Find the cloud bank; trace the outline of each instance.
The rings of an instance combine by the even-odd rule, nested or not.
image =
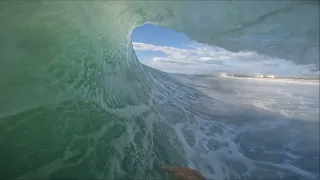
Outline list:
[[[274,58],[267,56],[258,54],[254,52],[246,51],[234,52],[228,51],[222,48],[216,47],[198,43],[193,43],[184,48],[180,48],[164,46],[160,46],[139,42],[133,42],[133,46],[137,53],[139,59],[145,59],[143,56],[144,52],[157,52],[157,55],[148,60],[142,61],[146,65],[168,72],[179,73],[187,73],[206,74],[222,72],[230,73],[253,74],[271,74],[285,76],[318,76],[320,73],[315,71],[316,69],[314,65],[297,65],[290,61],[281,59]],[[158,55],[160,51],[162,55]]]

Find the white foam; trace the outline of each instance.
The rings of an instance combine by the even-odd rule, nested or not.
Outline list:
[[[254,171],[261,169],[255,163],[264,163],[277,168],[281,171],[284,170],[308,178],[315,179],[316,175],[301,169],[292,165],[292,161],[285,160],[285,164],[278,164],[269,162],[257,161],[246,157],[239,148],[239,144],[235,143],[236,138],[243,133],[248,133],[254,136],[267,131],[271,135],[273,131],[277,131],[282,128],[288,129],[288,131],[293,132],[290,128],[290,117],[296,117],[301,111],[318,122],[317,117],[312,114],[309,106],[318,103],[314,100],[318,95],[312,86],[307,87],[302,85],[297,85],[306,91],[301,92],[296,88],[285,85],[262,83],[264,84],[258,84],[253,81],[247,81],[244,83],[238,80],[230,82],[227,80],[218,80],[220,86],[224,83],[236,83],[236,93],[226,95],[223,91],[218,91],[207,85],[218,83],[216,79],[209,79],[207,82],[202,79],[198,79],[188,83],[201,84],[202,86],[197,88],[213,99],[201,100],[201,103],[207,107],[209,112],[215,112],[216,117],[232,118],[239,112],[250,110],[250,108],[257,112],[269,114],[274,113],[275,115],[269,117],[273,119],[260,118],[258,113],[255,121],[245,123],[240,125],[230,123],[226,124],[222,119],[207,119],[197,116],[193,123],[176,124],[175,129],[186,151],[186,156],[189,161],[189,167],[197,169],[205,176],[210,179],[224,179],[234,177],[240,177],[242,174],[237,174],[235,170],[226,164],[225,159],[243,163],[247,168],[245,175],[250,175]],[[271,151],[262,146],[260,148],[263,153],[274,154],[281,154],[297,160],[300,156],[288,151],[281,149],[277,149]],[[183,128],[189,129],[192,133],[195,143],[194,147],[189,145],[183,132]],[[220,149],[216,149],[212,150],[207,146],[211,139],[215,142],[229,144],[226,146],[220,146]],[[227,103],[225,104],[216,105],[217,99]],[[210,127],[219,127],[221,132],[210,129]],[[208,164],[214,170],[214,174],[207,168]],[[232,108],[227,104],[233,103]],[[228,109],[228,113],[223,112]],[[285,140],[290,142],[290,139]],[[223,98],[228,96],[230,98]]]

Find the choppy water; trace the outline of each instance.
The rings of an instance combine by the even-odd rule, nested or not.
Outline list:
[[[199,99],[202,105],[196,105],[193,107],[200,107],[202,113],[196,115],[197,122],[192,125],[180,125],[187,128],[191,131],[190,136],[195,139],[195,143],[191,146],[187,138],[186,141],[192,149],[189,149],[191,154],[191,165],[205,169],[204,161],[207,163],[207,176],[217,180],[227,176],[232,179],[278,179],[282,178],[287,179],[319,179],[319,90],[318,83],[313,84],[272,81],[223,77],[193,76],[186,76],[178,76],[183,81],[191,84],[206,95]],[[217,168],[213,172],[222,174],[210,176],[210,166]],[[202,158],[198,159],[199,154]]]
[[[130,40],[132,29],[146,22],[151,22],[183,32],[193,39],[236,50],[250,49],[264,53],[290,59],[302,64],[319,63],[319,22],[316,18],[320,4],[308,1],[217,2],[131,2],[14,1],[0,2],[0,172],[0,179],[141,179],[170,178],[159,168],[164,165],[172,164],[194,168],[210,179],[319,179],[319,93],[318,86],[302,84],[271,83],[223,78],[212,78],[193,76],[174,76],[143,66],[137,59]]]
[[[164,86],[167,91],[154,91],[154,98],[157,97],[157,101],[149,100],[148,106],[132,106],[112,112],[104,110],[95,103],[75,100],[40,107],[22,112],[17,115],[9,116],[1,119],[1,160],[2,167],[1,177],[6,178],[10,177],[33,178],[50,178],[99,179],[99,178],[128,179],[146,177],[147,179],[168,177],[159,170],[161,165],[173,164],[191,167],[198,170],[206,177],[212,179],[315,179],[319,178],[319,90],[318,85],[308,84],[296,84],[280,82],[266,82],[257,80],[185,75],[174,75],[179,81],[173,79],[168,75],[155,71],[154,74],[163,76],[163,81],[158,82],[159,87]]]

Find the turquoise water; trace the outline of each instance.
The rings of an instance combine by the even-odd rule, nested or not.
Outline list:
[[[141,179],[170,178],[160,170],[161,166],[171,164],[190,167],[198,170],[205,176],[212,179],[291,178],[319,179],[318,144],[318,93],[316,86],[302,86],[303,92],[290,92],[291,96],[283,96],[287,93],[269,96],[277,97],[297,97],[290,107],[274,102],[284,102],[282,98],[274,100],[273,104],[283,108],[281,112],[273,112],[271,107],[264,109],[254,104],[242,103],[247,99],[233,99],[231,95],[238,91],[233,87],[245,87],[229,80],[212,80],[208,82],[200,77],[176,77],[142,65],[137,59],[130,40],[130,34],[134,28],[144,23],[149,22],[184,32],[191,38],[199,41],[218,45],[233,50],[250,49],[277,56],[294,60],[298,63],[317,63],[319,58],[318,54],[319,40],[318,32],[319,28],[315,14],[319,13],[318,4],[302,3],[297,1],[275,2],[246,3],[210,2],[199,4],[191,2],[102,2],[42,1],[6,1],[0,3],[0,150],[0,179]],[[298,88],[278,85],[275,92],[284,92]],[[307,116],[293,116],[283,115],[283,111],[302,112]],[[243,94],[251,94],[256,91],[243,89]],[[239,11],[247,8],[255,9],[255,11]],[[294,45],[295,51],[287,53]],[[214,85],[206,90],[205,85]],[[199,89],[197,83],[203,83]],[[264,94],[257,94],[256,98]]]

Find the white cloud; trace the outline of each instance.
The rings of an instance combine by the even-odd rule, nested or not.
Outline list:
[[[312,71],[313,65],[297,65],[290,61],[279,59],[257,54],[257,53],[248,51],[232,52],[226,50],[222,48],[197,43],[193,43],[186,49],[164,46],[160,46],[138,42],[133,42],[133,46],[136,51],[151,51],[163,53],[163,56],[156,56],[147,61],[143,62],[147,65],[167,72],[190,73],[209,73],[220,72],[237,73],[256,74],[254,73],[272,74],[290,76],[303,76],[312,74],[316,74]]]

